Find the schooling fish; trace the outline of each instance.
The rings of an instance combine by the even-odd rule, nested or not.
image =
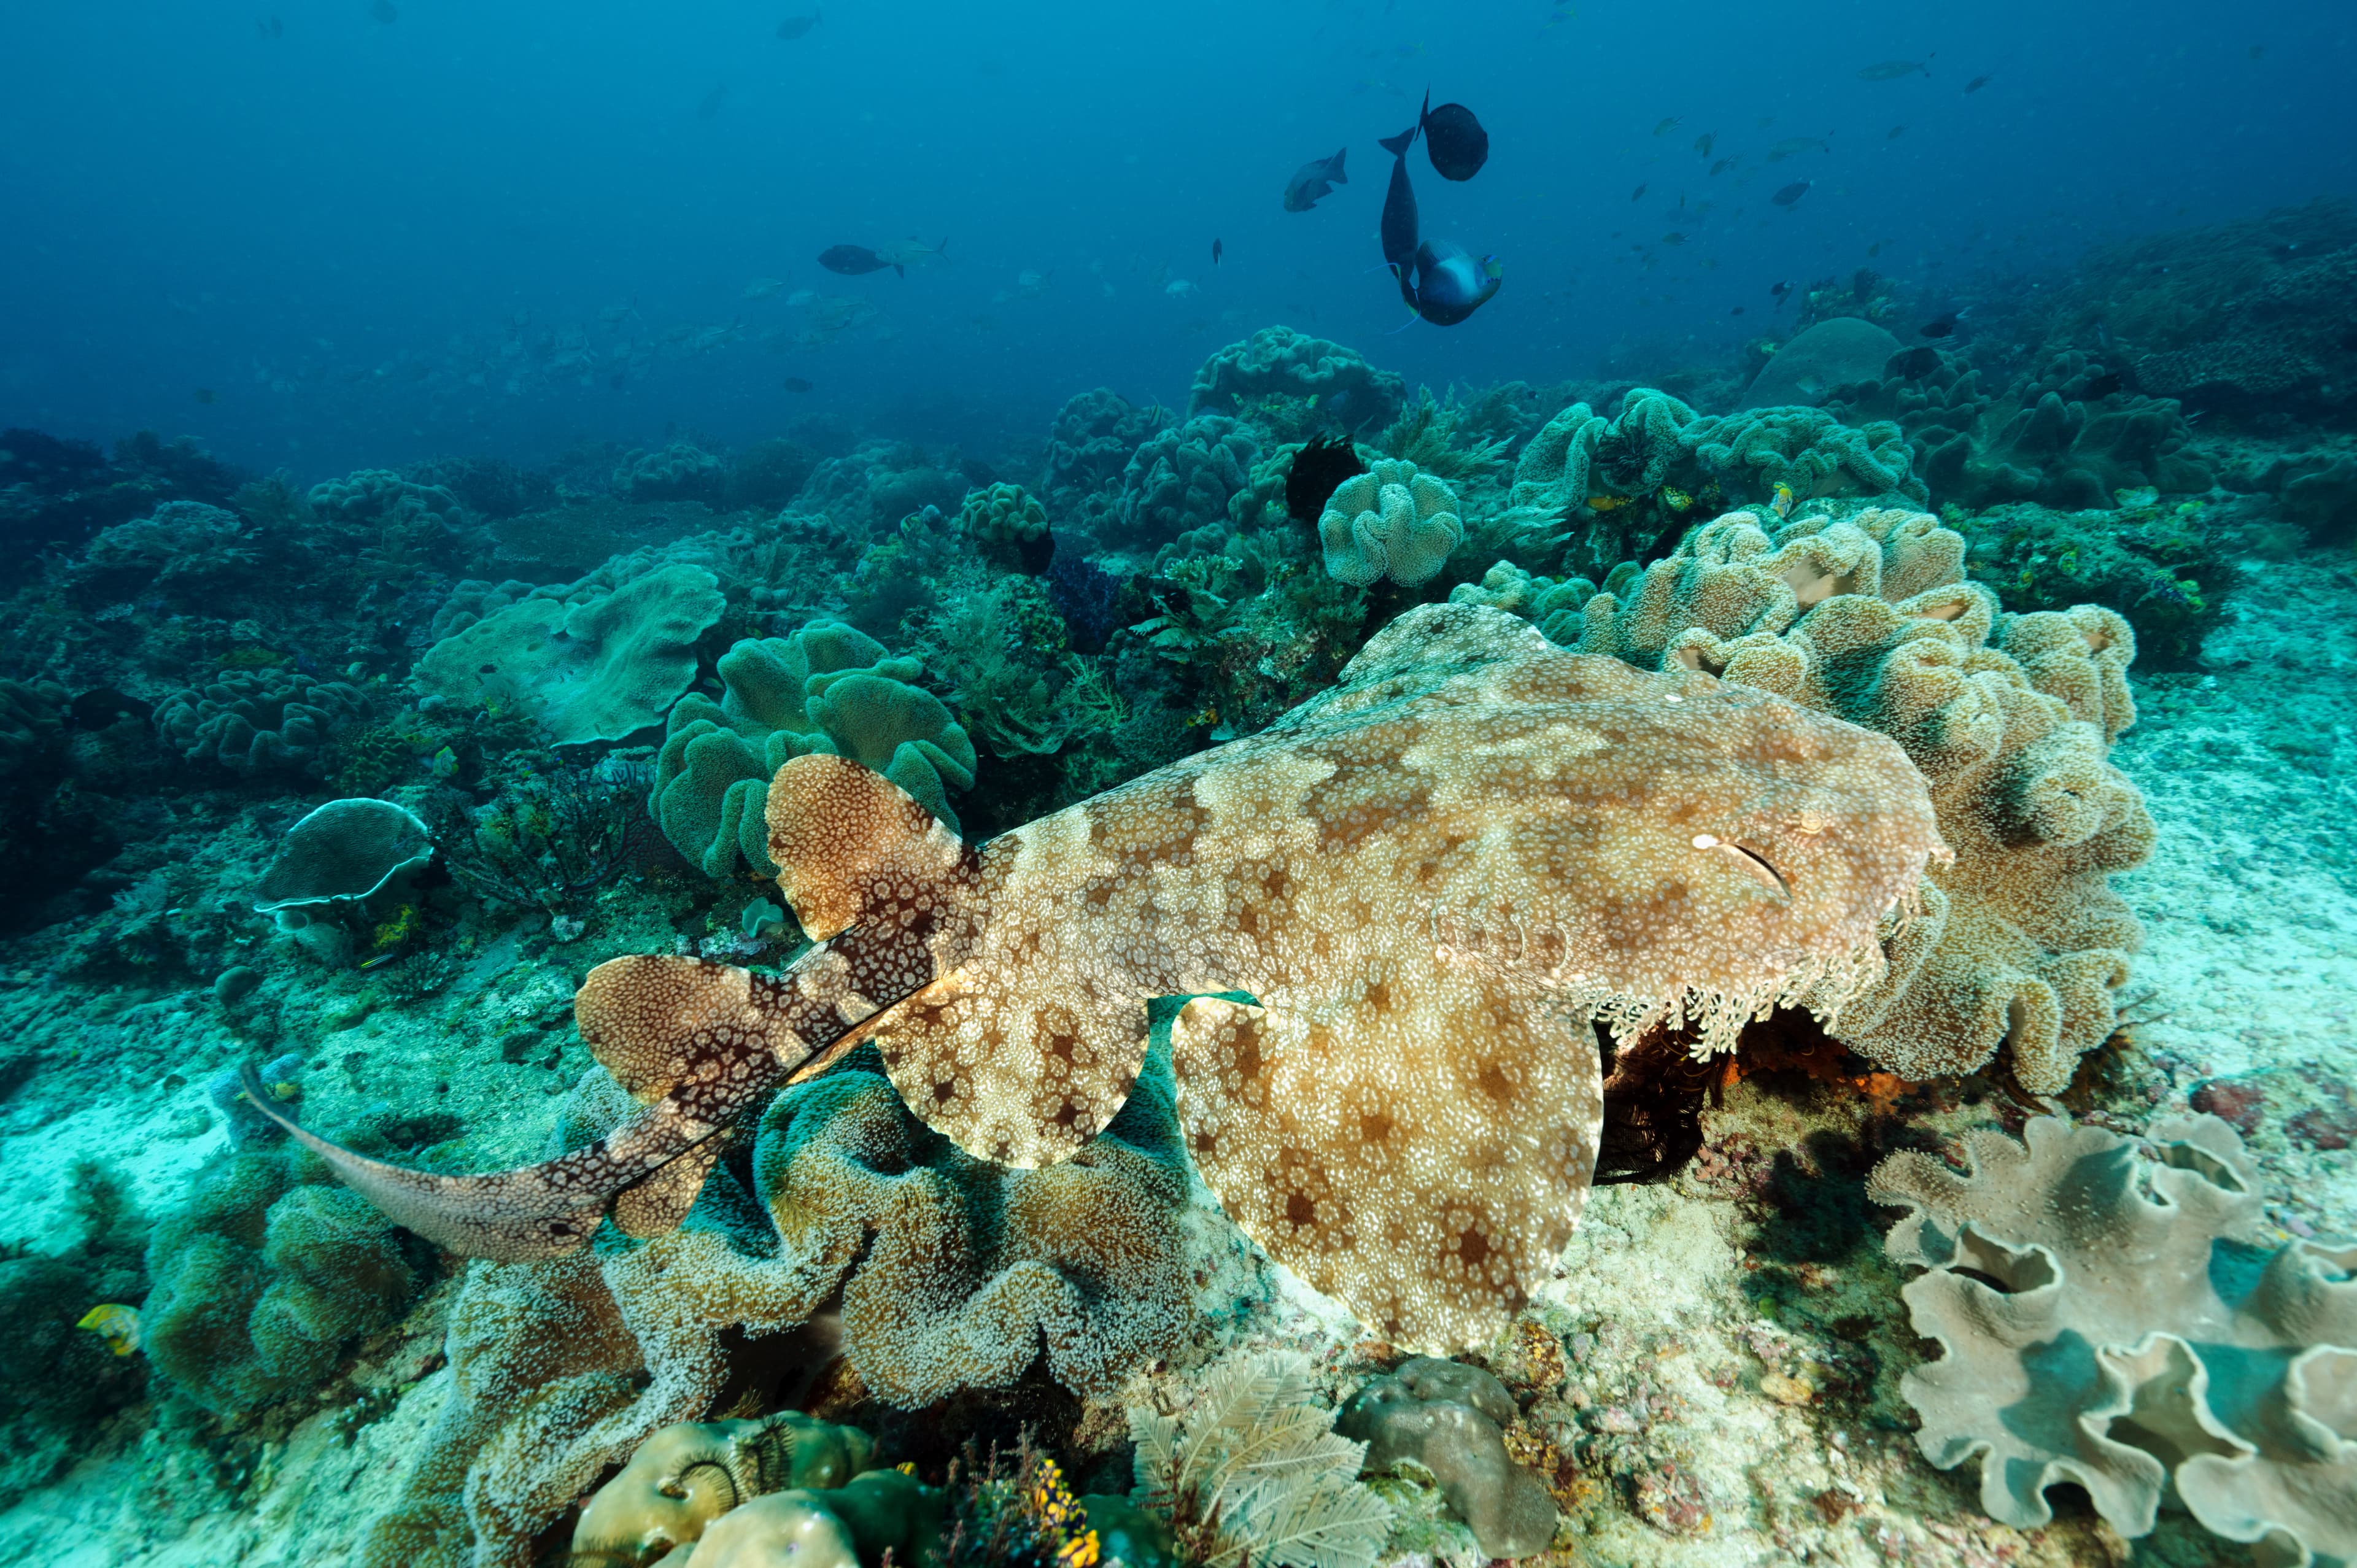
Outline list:
[[[1715,133],[1706,133],[1695,140],[1694,145],[1695,152],[1702,156],[1708,157],[1711,154],[1715,142]]]
[[[1648,184],[1641,183],[1632,190],[1631,201],[1641,200],[1649,188]]]
[[[800,377],[787,377],[781,383],[782,389],[790,392],[800,394],[807,394],[814,390],[813,383],[807,379]]]
[[[1881,62],[1861,69],[1857,74],[1859,80],[1872,81],[1897,80],[1920,72],[1928,77],[1928,59],[1932,56],[1927,56],[1924,61],[1896,60]]]
[[[1781,207],[1790,208],[1804,196],[1814,182],[1803,180],[1791,183],[1778,190],[1770,199],[1772,203]]]
[[[1310,211],[1319,199],[1330,193],[1332,186],[1348,183],[1344,166],[1346,146],[1328,158],[1314,160],[1300,166],[1288,180],[1284,192],[1283,208],[1288,212]]]
[[[1211,244],[1211,258],[1215,268],[1220,264],[1223,254],[1223,248],[1222,242],[1216,236]]]
[[[1994,72],[1978,76],[1971,80],[1963,90],[1965,94],[1974,93],[1993,81]]]
[[[1681,117],[1667,117],[1659,122],[1651,133],[1657,138],[1682,123]]]
[[[1960,321],[1969,313],[1964,308],[1944,312],[1927,322],[1920,328],[1920,335],[1928,338],[1940,338],[1952,336]]]
[[[815,11],[808,16],[790,16],[780,23],[776,30],[776,37],[780,39],[789,40],[797,39],[808,34],[821,20],[821,13]]]
[[[868,248],[848,244],[834,246],[822,252],[817,259],[820,265],[827,270],[845,275],[859,275],[878,271],[889,266],[900,275],[905,277],[905,266],[888,261]]]

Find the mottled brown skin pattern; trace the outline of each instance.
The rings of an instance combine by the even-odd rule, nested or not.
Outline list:
[[[576,1245],[595,1187],[667,1139],[702,1139],[784,1075],[788,1058],[827,1037],[872,1037],[911,1110],[976,1155],[1028,1166],[1069,1157],[1112,1119],[1141,1067],[1150,997],[1191,996],[1171,1033],[1182,1118],[1200,1170],[1246,1233],[1397,1344],[1451,1351],[1500,1328],[1570,1233],[1594,1167],[1602,1102],[1593,1020],[1622,1033],[1691,1019],[1706,1050],[1728,1048],[1744,1022],[1780,1003],[1832,1012],[1879,973],[1878,922],[1907,905],[1939,843],[1923,782],[1892,742],[1760,693],[1687,671],[1656,674],[1558,650],[1513,617],[1471,605],[1412,610],[1372,640],[1336,688],[1256,736],[1200,755],[996,839],[975,857],[883,782],[832,757],[789,761],[770,791],[771,849],[790,899],[827,951],[731,1011],[716,978],[660,990],[651,959],[600,966],[628,983],[628,1009],[591,1040],[652,1111],[612,1137],[614,1165],[593,1174],[562,1223]],[[645,1222],[691,1200],[710,1155],[648,1183],[672,1198],[616,1218]],[[784,1035],[761,1020],[820,1004]]]

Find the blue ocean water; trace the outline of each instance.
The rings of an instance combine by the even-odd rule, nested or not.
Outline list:
[[[1380,343],[1382,363],[1435,385],[1584,374],[1612,355],[1720,350],[1776,321],[1770,286],[1874,264],[1932,311],[2020,287],[2100,242],[2252,214],[2357,185],[2342,98],[2357,48],[2345,10],[2322,4],[1893,6],[1689,5],[1670,15],[1588,3],[1201,5],[1186,7],[518,4],[488,9],[397,0],[390,21],[343,1],[301,6],[17,5],[0,17],[0,191],[13,240],[0,257],[0,422],[105,439],[137,427],[194,435],[231,462],[310,477],[468,449],[529,460],[586,435],[640,442],[673,427],[741,443],[815,405],[898,435],[942,439],[1036,431],[1067,394],[1094,385],[1175,402],[1209,350],[1276,320],[1369,350],[1402,320],[1374,237],[1388,162],[1374,143],[1408,124],[1425,91],[1473,106],[1493,138],[1491,166],[1463,187],[1424,177],[1427,228],[1506,263],[1504,303],[1455,329],[1412,328]],[[950,263],[905,278],[823,273],[821,250],[946,237]],[[1306,214],[1279,207],[1296,166],[1348,146],[1351,182]],[[804,288],[879,312],[841,331],[787,300]],[[1864,81],[1862,69],[1912,59],[1925,73]],[[775,36],[788,14],[823,17],[799,38]],[[1802,178],[1813,188],[1789,210],[1767,198]],[[1789,137],[1824,143],[1765,161]]]

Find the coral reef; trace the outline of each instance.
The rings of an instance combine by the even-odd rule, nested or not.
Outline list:
[[[1059,411],[1049,434],[1040,492],[1053,518],[1076,529],[1094,532],[1118,506],[1123,476],[1139,445],[1161,428],[1168,416],[1158,405],[1140,410],[1107,389],[1100,388],[1071,397]]]
[[[943,1562],[942,1530],[945,1500],[940,1491],[896,1471],[870,1472],[834,1490],[793,1489],[759,1498],[716,1520],[679,1568],[860,1568],[884,1563],[907,1563],[915,1568],[939,1568]],[[1028,1559],[1013,1554],[986,1557],[987,1562],[1021,1563]]]
[[[1880,378],[1887,361],[1900,350],[1900,341],[1888,331],[1867,320],[1847,316],[1822,319],[1797,333],[1770,358],[1743,393],[1740,407],[1748,409],[1789,405],[1815,406],[1823,403],[1840,387]]]
[[[650,1434],[615,1477],[602,1485],[584,1506],[571,1539],[573,1561],[620,1563],[638,1568],[701,1538],[715,1520],[755,1498],[791,1489],[837,1489],[877,1465],[875,1440],[865,1432],[788,1411],[756,1420],[675,1423]]]
[[[156,1223],[145,1256],[153,1288],[140,1309],[143,1342],[154,1369],[185,1397],[219,1416],[240,1417],[311,1391],[326,1379],[350,1341],[395,1320],[425,1277],[393,1225],[363,1198],[326,1180],[325,1168],[285,1146],[244,1149],[224,1155],[196,1183],[185,1208]]]
[[[1483,1552],[1492,1560],[1528,1556],[1545,1549],[1555,1534],[1557,1509],[1542,1479],[1510,1457],[1502,1434],[1519,1416],[1512,1396],[1490,1372],[1458,1363],[1418,1356],[1364,1386],[1347,1401],[1333,1423],[1337,1434],[1366,1444],[1363,1471],[1372,1475],[1411,1460],[1435,1476],[1451,1509],[1470,1527]]]
[[[1321,426],[1339,424],[1345,432],[1389,424],[1396,416],[1405,399],[1405,382],[1397,374],[1375,370],[1352,349],[1282,326],[1271,326],[1218,351],[1199,369],[1189,393],[1189,416],[1209,413],[1235,414],[1256,403],[1265,415],[1269,400],[1288,401],[1299,406],[1286,428],[1276,430],[1280,440],[1301,440]]]
[[[2060,610],[2083,601],[2115,610],[2134,628],[2139,657],[2157,669],[2192,667],[2205,636],[2217,623],[2238,571],[2244,533],[2217,519],[2209,506],[2191,500],[2165,505],[2155,498],[2111,510],[2060,512],[2031,503],[2006,503],[1975,513],[1954,508],[1953,519],[1968,542],[1966,566],[1972,580],[1988,585],[2007,608],[2017,611]]]
[[[538,590],[460,628],[437,642],[418,660],[413,679],[422,690],[458,703],[511,705],[531,718],[550,741],[564,745],[620,739],[659,722],[695,676],[694,644],[717,622],[726,603],[715,575],[701,567],[675,562],[613,584],[597,574],[567,587]]]
[[[1420,472],[1413,462],[1388,459],[1376,462],[1369,471],[1346,479],[1331,493],[1318,522],[1327,572],[1339,581],[1361,587],[1387,578],[1405,587],[1417,586],[1434,576],[1465,536],[1455,492],[1442,478]]]
[[[1183,1326],[1189,1308],[1176,1218],[1186,1187],[1166,1069],[1147,1075],[1122,1115],[1077,1159],[1045,1170],[1011,1170],[970,1158],[913,1120],[871,1056],[856,1054],[832,1073],[780,1095],[762,1117],[752,1155],[753,1192],[717,1171],[681,1230],[641,1242],[609,1234],[592,1251],[542,1264],[474,1264],[452,1314],[449,1348],[457,1386],[397,1506],[372,1535],[370,1563],[454,1563],[468,1540],[482,1568],[523,1561],[527,1542],[607,1466],[620,1463],[661,1426],[707,1418],[729,1374],[723,1337],[779,1339],[840,1297],[842,1348],[870,1393],[911,1409],[963,1391],[1007,1387],[1039,1363],[1069,1387],[1103,1393]],[[576,1090],[560,1146],[593,1144],[635,1106],[611,1079],[597,1072]]]
[[[1890,1230],[1886,1248],[1898,1263],[1926,1271],[1903,1290],[1916,1331],[1942,1346],[1942,1359],[1908,1373],[1901,1389],[1923,1419],[1916,1444],[1942,1469],[1981,1458],[1980,1504],[1993,1518],[2027,1528],[2050,1521],[2049,1487],[2075,1482],[2123,1536],[2148,1534],[2163,1503],[2184,1508],[2218,1537],[2263,1545],[2267,1562],[2340,1562],[2357,1555],[2357,1243],[2297,1240],[2266,1245],[2259,1171],[2233,1131],[2214,1116],[2161,1118],[2141,1139],[2045,1115],[2027,1122],[2021,1143],[1990,1131],[1966,1134],[1966,1173],[1921,1154],[1894,1154],[1874,1170],[1872,1196],[1911,1211]]]
[[[2015,1077],[2032,1092],[2057,1093],[2070,1082],[2079,1057],[2109,1036],[2139,925],[2107,880],[2145,859],[2155,830],[2136,789],[2106,760],[2109,745],[2135,718],[2124,675],[2136,644],[2125,620],[2096,606],[1997,618],[1983,590],[1962,582],[1963,539],[1925,514],[1868,510],[1838,524],[1823,514],[1792,521],[1771,533],[1749,511],[1717,519],[1641,574],[1618,573],[1583,613],[1579,647],[1649,667],[1700,667],[1895,737],[1927,780],[1953,862],[1932,867],[1923,915],[1891,934],[1888,977],[1841,1012],[1834,1035],[1896,1073],[1914,1079],[1970,1072],[2004,1046]]]
[[[954,829],[958,821],[946,798],[948,789],[971,787],[977,760],[972,741],[940,701],[913,684],[924,672],[919,660],[890,657],[881,644],[841,622],[821,620],[791,636],[739,641],[716,663],[724,690],[719,702],[691,693],[671,710],[649,807],[669,841],[709,876],[728,877],[740,863],[767,876],[777,873],[768,853],[764,812],[769,779],[788,757],[816,752],[851,757],[888,777]]]
[[[365,901],[376,894],[396,876],[430,860],[434,851],[428,829],[414,813],[394,803],[368,798],[332,800],[314,810],[290,828],[254,890],[254,908],[267,914],[292,908]]]
[[[339,724],[363,714],[368,703],[355,686],[277,668],[224,671],[210,682],[176,693],[158,704],[153,719],[163,739],[189,761],[210,763],[237,774],[286,773],[323,777],[327,767],[326,741]]]
[[[1228,416],[1206,413],[1159,432],[1142,442],[1125,467],[1119,515],[1100,525],[1099,533],[1108,546],[1149,551],[1192,529],[1226,519],[1231,498],[1245,489],[1260,446],[1252,427]]]

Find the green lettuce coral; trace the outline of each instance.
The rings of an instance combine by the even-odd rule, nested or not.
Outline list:
[[[948,789],[971,788],[977,760],[972,741],[941,702],[914,684],[924,671],[917,660],[893,657],[871,637],[839,622],[823,619],[787,638],[741,639],[716,663],[725,691],[718,701],[693,693],[672,708],[649,809],[673,844],[712,877],[732,876],[741,864],[766,876],[776,875],[766,847],[765,807],[769,779],[789,757],[818,752],[851,757],[892,779],[954,830],[959,821],[945,799]]]

